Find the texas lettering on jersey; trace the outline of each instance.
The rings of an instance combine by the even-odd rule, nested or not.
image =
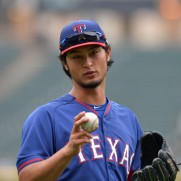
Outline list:
[[[128,174],[134,157],[134,153],[129,154],[131,152],[129,144],[125,143],[118,139],[113,139],[109,137],[105,137],[106,141],[109,145],[110,147],[110,151],[109,156],[105,159],[109,162],[114,162],[119,165],[125,167],[126,167],[127,173]],[[94,137],[91,139],[91,143],[89,146],[92,153],[92,158],[90,159],[87,158],[84,152],[84,148],[83,150],[82,148],[78,155],[79,163],[80,164],[82,164],[86,162],[98,159],[104,159],[103,151],[102,151],[100,142],[101,140],[99,136],[97,135],[91,135]],[[118,149],[120,145],[121,144],[125,144],[123,145],[122,145],[124,148],[121,153],[121,157],[118,157]]]

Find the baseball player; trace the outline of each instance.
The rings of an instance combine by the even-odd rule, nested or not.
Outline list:
[[[147,132],[144,136],[136,116],[131,110],[112,101],[105,95],[106,79],[106,75],[113,62],[111,58],[111,48],[103,31],[96,22],[89,20],[77,20],[67,25],[62,29],[59,43],[60,53],[59,57],[64,71],[70,78],[72,82],[72,88],[70,92],[46,104],[41,106],[32,112],[24,123],[22,131],[22,142],[17,159],[17,167],[20,181],[38,180],[39,181],[54,181],[58,180],[73,181],[122,181],[143,179],[148,181],[153,178],[146,177],[150,171],[156,181],[163,177],[174,180],[176,176],[177,168],[174,159],[167,149],[167,145],[162,136],[158,133],[152,132]],[[89,121],[85,116],[85,112],[93,112],[99,117],[99,128],[90,133],[80,128],[82,124]],[[144,145],[151,145],[158,149],[153,149],[154,155],[145,155],[140,153],[146,150],[146,152],[152,153],[151,148],[147,149]],[[161,166],[159,174],[152,164],[152,159],[157,159],[154,163]],[[146,168],[149,164],[149,169],[144,170],[142,162]],[[170,164],[165,164],[169,157]],[[164,169],[164,174],[160,173]]]

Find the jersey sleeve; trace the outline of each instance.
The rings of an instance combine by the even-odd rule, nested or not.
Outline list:
[[[136,117],[135,118],[136,124],[135,128],[136,126],[136,131],[137,135],[135,136],[137,139],[136,149],[135,152],[132,162],[130,171],[128,179],[128,181],[130,181],[133,173],[137,170],[140,169],[141,165],[141,158],[140,160],[141,156],[140,141],[143,134],[143,132],[138,121]]]
[[[17,161],[16,165],[19,173],[24,167],[25,167],[30,164],[46,159],[52,155],[54,151],[53,144],[54,146],[53,129],[53,125],[51,117],[45,106],[42,106],[34,111],[27,119],[24,124],[22,130],[22,140],[19,152],[17,157]]]

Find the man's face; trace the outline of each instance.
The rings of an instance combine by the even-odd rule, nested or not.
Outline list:
[[[73,49],[67,52],[66,59],[66,63],[64,63],[65,68],[68,70],[71,76],[73,83],[78,85],[84,88],[94,88],[100,85],[105,79],[105,78],[107,71],[107,62],[110,58],[110,49],[107,54],[106,52],[101,46],[95,45],[88,45],[90,46],[85,46]]]

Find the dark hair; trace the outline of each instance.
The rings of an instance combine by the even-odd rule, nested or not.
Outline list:
[[[66,62],[66,53],[63,55],[60,54],[58,57],[58,58],[61,62],[62,63],[62,67],[67,76],[69,76],[70,79],[71,77],[71,76],[68,70],[66,70],[62,62]],[[107,68],[108,66],[107,71],[108,71],[110,67],[111,67],[114,62],[111,58],[107,63]],[[108,52],[108,50],[110,47],[110,45],[105,46],[107,47],[103,47],[101,48],[105,49],[106,52]]]

